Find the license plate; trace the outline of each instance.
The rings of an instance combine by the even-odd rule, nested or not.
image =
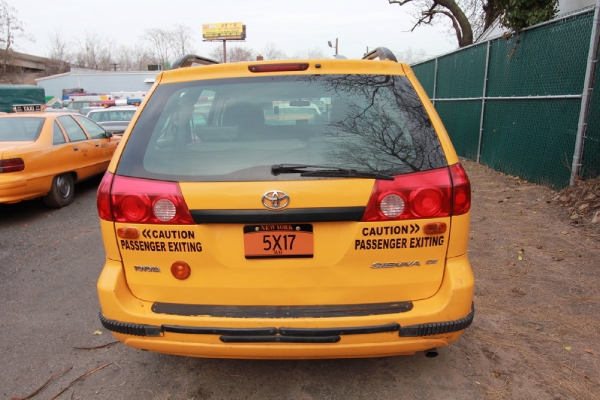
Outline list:
[[[313,229],[311,224],[268,224],[266,225],[250,225],[244,227],[244,238],[245,258],[249,259],[258,258],[312,258],[314,251]]]
[[[40,111],[42,110],[41,105],[16,105],[14,106],[15,112],[25,112]]]

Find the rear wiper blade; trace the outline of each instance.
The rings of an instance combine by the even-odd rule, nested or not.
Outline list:
[[[303,177],[319,177],[317,176],[331,177],[367,178],[371,179],[394,180],[393,176],[378,173],[361,171],[350,169],[328,166],[323,166],[303,164],[280,164],[271,166],[271,173],[276,176],[283,173],[298,173]]]

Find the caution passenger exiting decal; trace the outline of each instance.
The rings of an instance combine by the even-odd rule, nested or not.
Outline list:
[[[408,238],[398,236],[415,234],[421,230],[419,224],[410,224],[408,225],[387,226],[379,227],[363,228],[361,234],[366,237],[381,236],[396,236],[391,238],[387,237],[383,238],[356,239],[354,246],[355,250],[378,250],[393,249],[416,248],[439,246],[443,246],[446,238],[442,236],[414,237]]]
[[[174,239],[178,241],[169,241],[139,240],[120,240],[120,246],[122,250],[157,252],[202,252],[202,246],[200,241],[180,241],[176,239],[195,239],[195,232],[191,230],[153,230],[145,229],[141,232],[143,237],[149,239]]]

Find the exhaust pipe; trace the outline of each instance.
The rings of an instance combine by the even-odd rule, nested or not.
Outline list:
[[[427,358],[433,358],[438,356],[439,354],[437,349],[435,348],[431,348],[433,349],[429,349],[423,352]]]

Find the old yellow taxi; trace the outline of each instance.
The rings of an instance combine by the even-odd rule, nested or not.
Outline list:
[[[398,63],[390,49],[380,48],[361,60],[337,59],[264,61],[195,66],[176,61],[172,70],[161,72],[126,132],[98,189],[97,205],[106,255],[105,264],[97,284],[102,325],[124,344],[143,350],[200,357],[291,359],[392,356],[422,352],[431,357],[442,347],[454,342],[473,321],[473,277],[467,253],[471,198],[470,182],[438,115],[408,64]]]
[[[12,203],[40,197],[47,206],[54,208],[66,207],[73,200],[75,183],[105,172],[120,140],[85,116],[66,112],[45,112],[42,105],[22,105],[14,108],[17,112],[0,114],[0,203]]]

